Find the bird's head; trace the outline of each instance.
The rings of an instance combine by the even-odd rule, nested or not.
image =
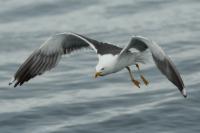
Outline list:
[[[116,57],[111,55],[104,55],[100,57],[99,56],[99,61],[96,67],[95,79],[96,78],[100,76],[104,76],[112,73],[115,72],[115,69]]]
[[[100,76],[104,76],[110,73],[110,71],[108,67],[98,67],[97,65],[96,69],[95,78],[96,78]]]
[[[99,69],[97,65],[96,69],[95,78],[100,77],[98,76],[103,76],[107,74],[106,72],[106,68],[104,67],[100,67]]]

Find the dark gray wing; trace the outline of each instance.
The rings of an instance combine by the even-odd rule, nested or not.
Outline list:
[[[73,33],[65,33],[61,34],[58,34],[51,37],[43,44],[42,44],[40,48],[34,51],[19,68],[17,71],[9,84],[11,84],[15,82],[14,87],[21,85],[25,82],[30,80],[30,79],[35,77],[35,76],[43,74],[46,71],[50,70],[56,66],[60,60],[62,55],[64,54],[68,54],[76,50],[78,50],[82,48],[91,48],[97,53],[101,54],[105,53],[102,47],[106,48],[115,49],[119,50],[113,45],[99,42],[95,40],[84,37],[84,36]]]
[[[94,49],[96,49],[97,54],[103,55],[106,54],[110,54],[115,55],[120,53],[122,49],[122,48],[119,47],[112,44],[101,42],[97,41],[93,39],[91,39],[87,37],[77,34],[75,34],[85,39],[94,45]]]
[[[188,96],[186,94],[186,93],[183,81],[181,77],[179,72],[174,64],[171,60],[165,53],[161,48],[161,47],[154,42],[146,38],[138,36],[133,36],[129,44],[121,51],[120,56],[126,53],[130,48],[134,48],[142,52],[149,48],[155,63],[158,68],[161,72],[163,74],[178,88],[184,97]]]

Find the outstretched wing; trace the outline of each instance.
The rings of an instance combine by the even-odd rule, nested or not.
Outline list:
[[[176,67],[172,61],[165,53],[161,48],[161,47],[154,42],[146,38],[138,36],[133,36],[129,44],[121,51],[120,56],[127,52],[128,52],[129,49],[134,48],[142,52],[149,48],[155,63],[158,68],[168,79],[169,80],[178,88],[184,97],[188,96],[187,95],[184,86],[184,84],[179,72]]]
[[[10,85],[15,82],[14,87],[21,85],[25,82],[30,80],[30,79],[35,77],[35,76],[43,74],[44,72],[49,70],[53,68],[57,65],[60,60],[62,55],[64,54],[68,54],[76,50],[78,50],[82,48],[91,48],[98,54],[104,54],[107,52],[102,49],[114,49],[113,51],[117,51],[119,48],[113,45],[96,41],[97,40],[90,39],[78,34],[72,33],[61,33],[63,34],[58,34],[51,37],[45,42],[40,47],[40,48],[35,50],[18,69],[13,78],[9,84]]]

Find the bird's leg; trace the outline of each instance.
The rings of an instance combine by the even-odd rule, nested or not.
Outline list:
[[[139,88],[140,88],[140,83],[137,79],[136,81],[133,76],[130,68],[128,67],[126,67],[129,73],[131,79],[134,84]]]
[[[140,76],[146,86],[147,84],[148,86],[149,82],[141,73],[140,67],[139,64],[136,64],[137,69],[139,70]]]

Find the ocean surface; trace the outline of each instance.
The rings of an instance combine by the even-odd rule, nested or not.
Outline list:
[[[200,0],[55,0],[0,0],[0,110],[0,133],[199,133],[200,131],[200,15]],[[63,57],[61,61],[57,67],[41,76],[37,77],[20,87],[14,88],[7,84],[20,65],[30,54],[33,50],[37,48],[50,36],[59,33],[70,31],[75,32],[101,41],[115,44],[122,47],[128,43],[132,35],[141,35],[149,38],[157,42],[173,60],[182,75],[188,94],[188,99],[183,98],[176,87],[169,82],[158,70],[155,66],[151,58],[148,64],[141,65],[142,72],[151,83],[147,86],[144,85],[139,89],[132,84],[129,77],[128,72],[124,70],[118,73],[104,77],[94,79],[95,68],[97,61],[97,57],[93,51],[82,51]],[[139,74],[134,66],[132,68],[137,78],[139,78]]]

